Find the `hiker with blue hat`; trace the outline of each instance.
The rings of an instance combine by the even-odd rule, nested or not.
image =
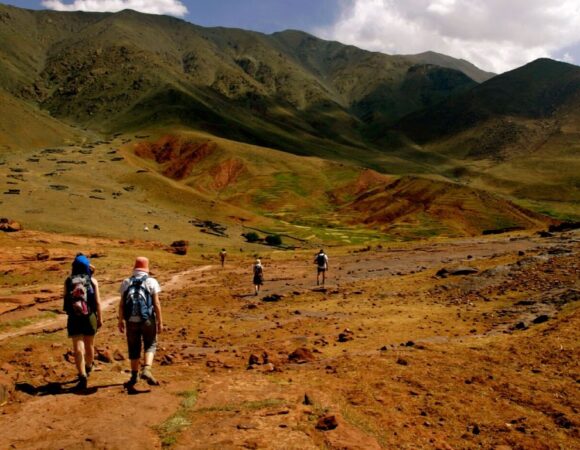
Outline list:
[[[64,303],[63,308],[68,317],[67,324],[68,335],[72,340],[75,362],[78,373],[77,389],[87,389],[87,379],[93,367],[94,357],[94,340],[97,329],[102,326],[102,314],[98,282],[93,276],[94,267],[90,263],[89,259],[83,254],[79,252],[72,263],[71,275],[65,280]]]

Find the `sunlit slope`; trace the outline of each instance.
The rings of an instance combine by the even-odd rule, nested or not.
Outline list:
[[[15,97],[0,89],[0,155],[17,150],[46,146],[59,145],[66,142],[73,142],[79,140],[86,133],[60,122],[31,104]]]
[[[533,229],[545,226],[549,222],[545,217],[528,211],[494,195],[458,184],[418,177],[405,177],[398,179],[354,166],[313,158],[306,158],[195,133],[167,135],[152,141],[142,141],[132,145],[134,154],[145,160],[151,169],[209,196],[269,217],[305,226],[335,226],[366,227],[397,236],[416,237],[438,235],[477,235],[484,231],[511,228]]]

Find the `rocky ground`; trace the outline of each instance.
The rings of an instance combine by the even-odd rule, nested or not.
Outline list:
[[[324,288],[316,287],[312,251],[278,252],[255,246],[264,263],[266,282],[260,297],[251,294],[251,254],[231,252],[225,268],[220,267],[217,258],[171,255],[155,243],[70,237],[27,231],[0,235],[0,448],[87,448],[108,449],[181,448],[364,449],[383,448],[498,449],[570,449],[579,447],[579,324],[579,235],[571,232],[545,237],[524,234],[394,245],[330,249],[329,281]],[[154,371],[162,383],[157,388],[139,384],[136,396],[124,391],[128,365],[123,337],[116,330],[117,288],[137,252],[149,255],[163,288],[162,300],[167,328],[161,336]],[[75,372],[61,308],[61,286],[73,255],[81,249],[92,255],[106,306],[104,325],[97,337],[99,359],[85,392],[74,392]]]

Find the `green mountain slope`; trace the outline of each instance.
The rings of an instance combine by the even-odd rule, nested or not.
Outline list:
[[[116,132],[163,124],[180,124],[232,138],[298,153],[342,157],[369,147],[366,137],[367,127],[379,120],[391,121],[476,85],[472,79],[451,66],[460,66],[451,59],[441,62],[444,67],[427,64],[419,57],[408,58],[364,51],[351,46],[321,40],[302,32],[287,31],[270,35],[236,29],[202,28],[174,18],[123,11],[115,14],[69,13],[24,10],[0,5],[4,26],[0,35],[3,71],[2,86],[13,94],[35,100],[56,118],[103,132]],[[370,159],[361,153],[360,160]]]

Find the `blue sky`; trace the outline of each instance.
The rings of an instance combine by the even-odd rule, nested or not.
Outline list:
[[[290,0],[286,1],[264,0],[182,0],[178,3],[185,5],[188,11],[182,18],[199,25],[206,26],[218,26],[242,28],[269,33],[286,29],[296,29],[309,30],[322,26],[330,26],[336,20],[340,10],[339,6],[340,0]],[[10,4],[19,7],[33,9],[45,9],[40,0],[0,0],[0,3]],[[72,4],[75,0],[63,0],[61,4]]]
[[[498,73],[515,68],[540,57],[549,57],[580,65],[580,0],[0,0],[2,2],[25,8],[38,9],[101,11],[116,11],[127,8],[155,14],[169,14],[203,26],[237,27],[269,33],[291,28],[304,30],[324,39],[335,40],[370,50],[393,54],[413,54],[430,50],[465,59],[484,69]]]

